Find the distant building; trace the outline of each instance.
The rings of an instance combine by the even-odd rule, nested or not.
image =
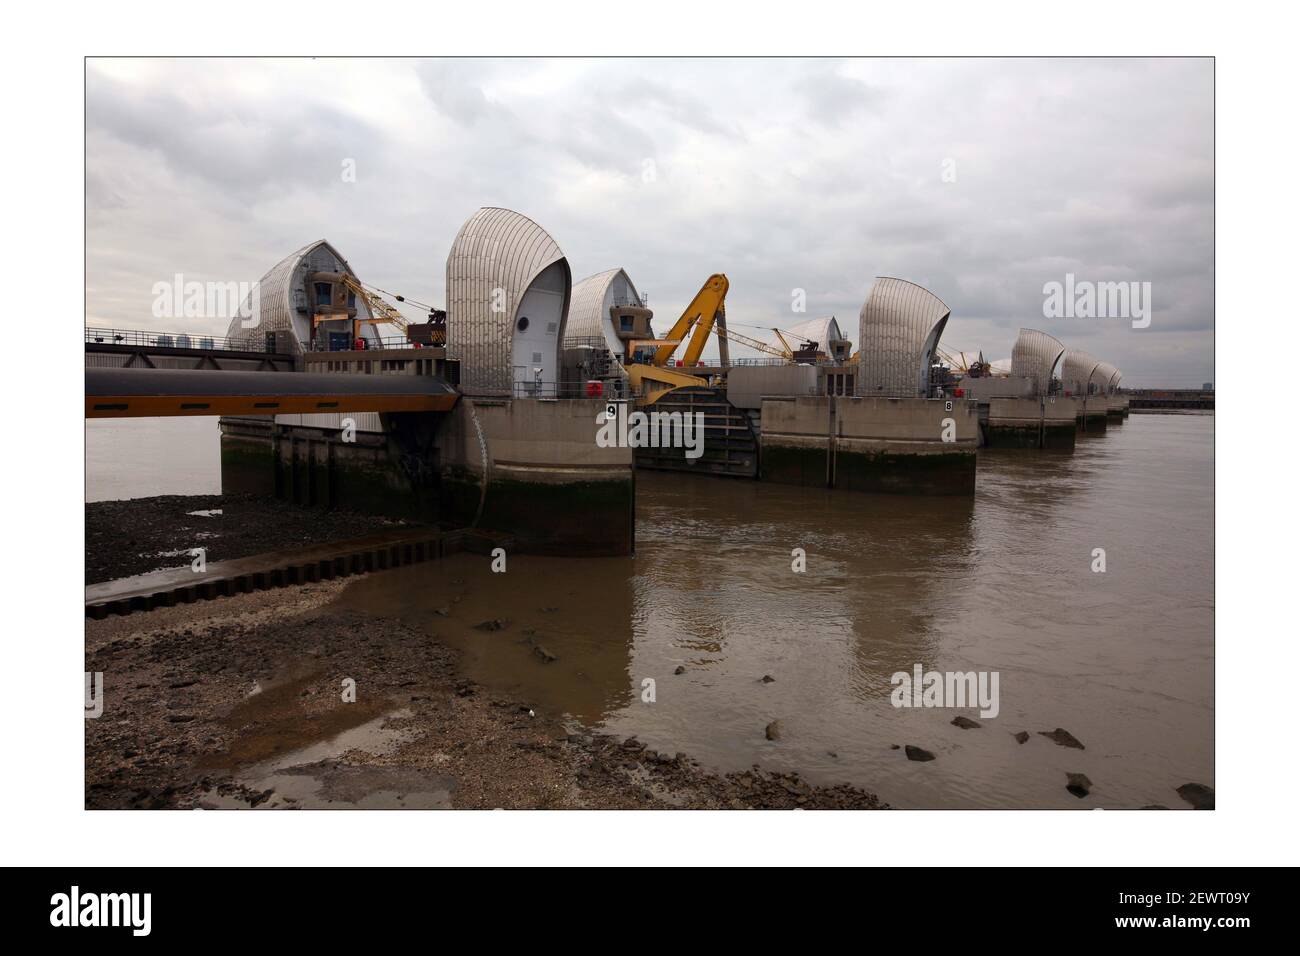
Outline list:
[[[1202,390],[1208,392],[1214,390],[1212,382],[1207,382],[1202,385]]]

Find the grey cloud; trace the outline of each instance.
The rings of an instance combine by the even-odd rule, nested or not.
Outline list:
[[[483,90],[474,80],[471,68],[467,69],[465,61],[425,60],[416,62],[414,68],[422,89],[437,110],[462,125],[472,127],[481,121],[508,118],[510,114],[498,104],[490,102]]]
[[[884,89],[843,74],[836,63],[811,67],[806,75],[795,83],[795,87],[802,96],[807,114],[822,123],[838,127],[856,119],[860,113],[877,111],[883,104],[887,95]]]
[[[87,134],[103,134],[160,156],[178,176],[204,180],[241,202],[305,182],[327,182],[337,178],[343,158],[370,159],[373,150],[385,149],[376,130],[363,120],[332,108],[285,99],[274,113],[235,101],[220,108],[198,111],[173,89],[128,90],[122,83],[92,74],[87,86]],[[239,69],[236,64],[215,60],[212,70]]]
[[[509,205],[541,222],[564,247],[577,277],[624,265],[662,318],[674,318],[710,272],[730,276],[729,319],[759,327],[799,321],[790,311],[792,288],[806,290],[809,314],[837,314],[851,332],[873,275],[899,275],[930,286],[954,310],[944,340],[1005,357],[1021,325],[1043,328],[1122,367],[1130,384],[1188,384],[1213,379],[1213,69],[1209,60],[644,60],[471,60],[329,61],[302,69],[265,60],[160,62],[140,76],[87,66],[88,321],[147,328],[150,285],[173,271],[253,279],[292,249],[323,235],[331,239],[368,281],[425,301],[442,302],[445,252],[462,221],[480,205]],[[1150,329],[1135,332],[1117,320],[1044,320],[1042,286],[1069,273],[1095,281],[1151,281],[1156,317]],[[339,161],[357,159],[357,183],[339,182]],[[641,178],[646,158],[656,163],[653,181]],[[946,161],[954,163],[956,182],[942,180]]]

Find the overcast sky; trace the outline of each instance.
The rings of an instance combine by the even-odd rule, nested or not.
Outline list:
[[[480,205],[512,207],[541,223],[564,249],[576,279],[620,265],[649,298],[661,332],[713,271],[729,275],[728,322],[744,333],[833,313],[856,341],[858,314],[874,275],[896,275],[927,286],[953,310],[941,345],[1006,358],[1020,326],[1042,329],[1125,370],[1125,385],[1194,385],[1213,380],[1213,68],[1210,60],[658,60],[148,60],[90,60],[87,70],[87,324],[148,330],[162,324],[151,315],[154,283],[180,273],[192,281],[254,281],[288,253],[314,239],[329,238],[366,282],[442,306],[446,254],[459,226]],[[1143,330],[1120,318],[1045,318],[1043,286],[1069,274],[1090,282],[1151,282],[1152,324]],[[791,313],[794,289],[806,290],[807,314]],[[226,321],[210,321],[201,330],[224,333]],[[348,160],[355,162],[355,183],[341,175]]]

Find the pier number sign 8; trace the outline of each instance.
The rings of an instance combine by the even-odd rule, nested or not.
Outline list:
[[[952,411],[953,407],[953,403],[950,399],[945,402],[945,411]]]

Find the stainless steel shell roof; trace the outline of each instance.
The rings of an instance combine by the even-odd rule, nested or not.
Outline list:
[[[595,338],[610,338],[607,333],[610,322],[609,307],[614,304],[611,299],[614,288],[620,276],[633,296],[639,300],[639,295],[634,284],[624,269],[615,268],[587,277],[573,286],[564,337],[566,346],[570,344],[589,344]],[[619,344],[616,338],[609,346],[617,352]]]
[[[859,390],[861,394],[897,397],[915,397],[925,394],[928,385],[930,364],[942,333],[950,314],[949,308],[934,294],[910,281],[888,277],[877,277],[860,312],[859,339]]]
[[[1043,395],[1047,393],[1052,374],[1065,352],[1065,347],[1058,339],[1038,330],[1022,328],[1013,347],[1010,372],[1011,377],[1033,380],[1035,395]]]
[[[567,311],[571,280],[567,261],[557,243],[541,226],[522,214],[504,208],[484,207],[475,212],[462,226],[451,247],[446,264],[447,332],[447,357],[461,361],[460,383],[470,387],[509,392],[513,384],[512,352],[516,313],[531,283],[549,266],[562,262],[565,275],[565,306],[556,338],[557,347],[564,335],[563,316]],[[558,364],[558,356],[551,356],[548,365]]]
[[[834,316],[829,316],[810,319],[782,330],[789,345],[797,349],[803,340],[817,342],[819,350],[830,354],[829,341],[841,341],[846,338]],[[769,343],[779,349],[783,346],[774,332],[768,339]]]
[[[1064,390],[1076,396],[1087,394],[1089,385],[1100,362],[1088,352],[1076,349],[1067,349],[1062,360],[1061,380]]]
[[[356,275],[346,260],[325,238],[298,249],[269,270],[258,283],[257,306],[247,328],[239,315],[231,319],[226,337],[256,347],[265,342],[265,332],[292,331],[300,348],[307,349],[311,334],[310,306],[306,298],[305,271],[336,271]],[[358,297],[356,304],[359,319],[370,318],[370,312],[364,300]],[[377,341],[378,335],[373,325],[362,325],[362,336]],[[247,301],[240,312],[247,312]]]
[[[1109,362],[1099,362],[1089,380],[1095,391],[1104,394],[1109,394],[1111,390],[1111,382],[1120,371]]]

